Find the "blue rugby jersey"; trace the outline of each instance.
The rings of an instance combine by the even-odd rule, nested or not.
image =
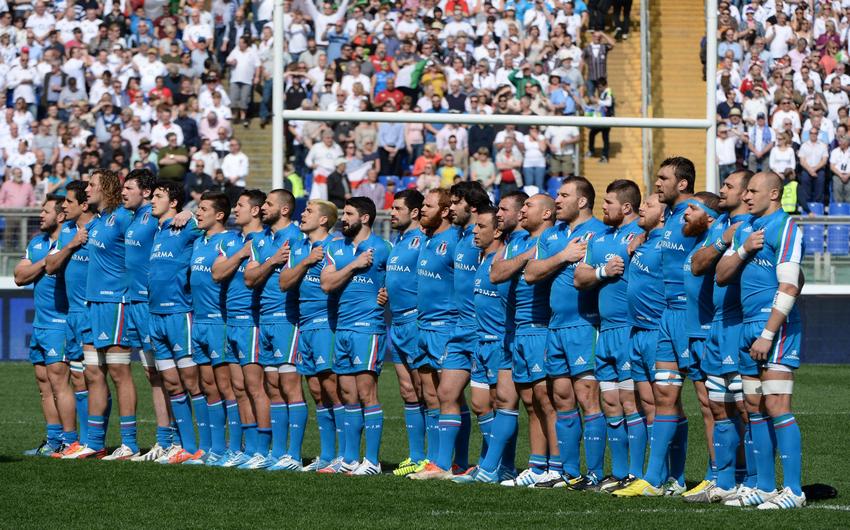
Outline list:
[[[260,323],[287,322],[297,326],[298,320],[298,293],[294,291],[285,293],[279,288],[279,274],[284,264],[275,267],[264,283],[255,286],[254,290],[260,291]],[[295,223],[290,223],[287,227],[276,232],[267,227],[261,235],[253,239],[251,260],[262,264],[275,254],[286,241],[290,242],[290,247],[304,238],[303,234]]]
[[[692,273],[691,265],[694,254],[701,249],[703,245],[698,245],[689,252],[683,265],[684,277],[684,285],[687,298],[686,311],[686,331],[689,338],[706,338],[712,321],[714,317],[713,292],[714,284],[714,277],[713,270],[701,276],[697,276]]]
[[[658,246],[663,249],[662,258],[662,264],[665,296],[668,308],[679,309],[686,309],[687,301],[684,284],[684,264],[688,255],[698,242],[696,237],[689,237],[684,235],[683,230],[685,223],[684,215],[688,205],[694,200],[690,199],[677,204],[666,212],[663,236]]]
[[[643,232],[635,220],[619,228],[609,227],[605,231],[589,241],[585,258],[586,263],[595,268],[605,265],[613,256],[618,255],[623,259],[624,267],[624,273],[620,276],[603,280],[598,289],[598,310],[600,321],[600,329],[604,330],[628,325],[629,321],[627,298],[629,263],[628,246],[633,239]]]
[[[454,281],[454,263],[455,251],[459,238],[459,231],[453,226],[446,230],[426,239],[421,251],[417,268],[418,283],[417,302],[419,327],[425,329],[443,329],[443,327],[453,328],[456,322],[458,314],[453,295]]]
[[[419,227],[405,231],[397,237],[389,256],[387,266],[386,283],[393,323],[398,324],[408,323],[417,319],[418,313],[417,303],[418,281],[417,269],[421,250],[424,245],[426,237]]]
[[[550,327],[554,329],[583,324],[599,325],[599,315],[597,293],[596,289],[581,291],[574,286],[574,274],[577,262],[565,266],[552,277],[551,292],[549,298],[552,313]],[[588,242],[609,228],[597,219],[592,217],[571,229],[568,223],[559,223],[545,231],[541,236],[537,246],[536,259],[546,259],[560,252],[574,239],[579,238]]]
[[[299,325],[301,330],[321,329],[335,326],[335,322],[329,322],[329,296],[321,288],[321,273],[327,260],[323,258],[308,268],[299,285],[298,292],[300,301],[299,312]],[[334,240],[334,236],[330,234],[324,239],[313,243],[306,237],[300,241],[292,243],[290,257],[286,267],[292,268],[308,257],[313,249],[317,247],[324,249]]]
[[[66,295],[64,278],[61,272],[53,275],[42,274],[33,282],[33,295],[35,314],[33,328],[64,329],[66,324],[68,309],[68,300]],[[53,249],[55,243],[46,233],[39,233],[28,244],[25,253],[25,259],[35,263],[45,258]]]
[[[126,250],[125,235],[134,214],[122,206],[113,210],[99,212],[86,226],[88,233],[89,264],[86,286],[86,300],[92,302],[118,303],[126,301],[128,285],[125,257]]]
[[[504,282],[500,284],[493,284],[490,279],[490,273],[495,253],[487,254],[479,265],[474,278],[474,295],[473,300],[479,340],[486,341],[502,340],[506,332],[506,301],[510,282]]]
[[[713,284],[713,295],[714,321],[732,320],[739,322],[743,319],[740,292],[740,272],[724,286]],[[743,214],[729,218],[728,214],[723,214],[711,227],[703,246],[708,246],[712,245],[721,238],[726,229],[733,224],[741,222],[740,227],[748,228],[747,235],[751,232],[750,214]],[[716,264],[705,274],[710,274],[713,279],[716,275]]]
[[[787,262],[800,263],[804,252],[802,232],[793,219],[781,209],[768,215],[755,218],[749,224],[753,231],[764,230],[764,247],[748,258],[741,273],[741,298],[744,322],[759,322],[768,320],[772,311],[773,302],[779,283],[776,274],[776,265]],[[748,235],[742,226],[735,234],[735,249],[742,246]],[[799,307],[795,304],[787,319],[788,323],[800,321]]]
[[[509,283],[508,289],[506,313],[513,318],[513,323],[515,327],[532,324],[548,324],[551,317],[551,310],[549,304],[550,292],[553,288],[552,279],[548,278],[542,281],[532,284],[526,282],[524,269],[505,283]],[[535,237],[525,230],[518,230],[511,234],[503,254],[505,260],[512,259],[528,251],[537,247],[540,237]]]
[[[662,275],[662,250],[659,246],[664,232],[663,227],[649,232],[646,241],[636,249],[631,258],[627,274],[627,297],[629,313],[629,322],[632,326],[644,329],[658,329],[661,315],[666,306],[664,285]]]
[[[194,219],[181,228],[172,227],[173,219],[167,219],[159,225],[154,238],[150,259],[149,280],[149,311],[153,314],[178,314],[192,312],[192,295],[189,284],[190,268],[194,242],[203,235]]]
[[[337,307],[330,310],[337,318],[336,329],[355,331],[366,333],[381,333],[385,332],[384,308],[377,303],[378,290],[384,286],[387,262],[391,247],[390,243],[372,233],[368,238],[358,244],[346,238],[335,239],[326,246],[326,257],[327,263],[333,264],[337,270],[344,268],[362,253],[373,250],[373,261],[371,266],[366,269],[358,270],[342,288],[338,290],[338,297],[330,303],[336,303]]]
[[[189,283],[191,291],[192,305],[195,322],[224,322],[224,317],[227,299],[227,289],[220,284],[215,282],[212,277],[212,267],[216,259],[223,254],[223,247],[237,236],[231,232],[226,231],[210,236],[204,235],[194,240],[191,259],[191,274]]]
[[[454,279],[453,283],[455,304],[458,314],[457,327],[476,327],[474,292],[474,282],[480,258],[481,250],[474,244],[473,224],[464,229],[460,231],[460,239],[455,247],[454,260]]]
[[[152,205],[144,204],[135,211],[131,222],[127,229],[125,237],[125,260],[128,278],[128,290],[126,300],[134,302],[147,302],[149,297],[149,270],[151,251],[155,234],[158,228],[158,220],[151,215]]]
[[[249,257],[242,260],[237,269],[230,278],[222,283],[227,292],[226,320],[230,323],[247,322],[253,325],[259,324],[260,299],[261,291],[249,288],[245,285],[244,274]],[[228,258],[242,249],[245,244],[252,243],[254,239],[262,236],[263,230],[246,234],[234,233],[234,238],[227,242],[221,249],[224,257]]]
[[[89,256],[88,245],[83,245],[74,252],[66,263],[62,273],[64,277],[66,294],[70,312],[80,313],[86,311],[86,292],[88,272]],[[63,226],[55,247],[57,252],[67,246],[77,233],[77,227],[75,221],[67,221]]]

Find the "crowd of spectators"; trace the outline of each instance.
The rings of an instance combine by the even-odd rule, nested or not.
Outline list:
[[[850,4],[839,1],[793,1],[771,0],[731,1],[723,0],[719,4],[716,90],[718,123],[716,149],[721,180],[738,168],[747,168],[753,171],[770,170],[784,176],[788,184],[783,202],[786,210],[809,214],[816,213],[809,204],[850,203],[850,76],[847,71],[850,54]]]

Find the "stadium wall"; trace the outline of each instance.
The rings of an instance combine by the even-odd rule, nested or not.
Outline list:
[[[807,363],[850,363],[847,346],[850,342],[850,326],[840,325],[840,317],[850,304],[850,286],[806,286],[799,302],[804,322],[804,342],[801,360]],[[0,278],[0,361],[23,361],[28,359],[28,347],[32,331],[34,312],[32,289],[16,287],[11,278]]]

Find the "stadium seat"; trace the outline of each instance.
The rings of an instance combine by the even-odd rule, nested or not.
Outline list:
[[[550,177],[547,183],[546,193],[547,193],[554,198],[557,194],[558,190],[560,187],[562,182],[560,177]]]
[[[401,181],[402,185],[401,188],[403,189],[407,189],[411,187],[411,184],[414,188],[416,185],[417,177],[414,177],[410,176],[412,177],[404,177]]]
[[[809,202],[808,207],[811,212],[816,215],[824,215],[825,210],[823,203],[815,202]]]
[[[845,256],[850,255],[850,226],[846,225],[829,225],[827,229],[827,251],[831,254],[837,256]],[[850,203],[830,203],[829,216],[845,216],[850,215]]]

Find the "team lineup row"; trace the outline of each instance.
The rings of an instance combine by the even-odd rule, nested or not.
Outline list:
[[[376,207],[368,198],[349,198],[340,216],[332,202],[310,200],[298,224],[291,221],[295,200],[286,190],[244,192],[232,208],[225,194],[205,193],[194,216],[182,211],[182,189],[136,169],[122,183],[111,171],[96,170],[87,184],[71,183],[66,198],[48,197],[41,213],[41,229],[14,273],[17,284],[34,283],[36,315],[30,353],[41,393],[49,440],[37,452],[59,458],[96,458],[359,475],[379,474],[383,413],[376,388],[386,350],[390,349],[404,405],[410,455],[392,473],[418,480],[432,479],[607,492],[619,496],[683,495],[686,500],[773,509],[802,507],[800,432],[791,410],[794,371],[800,364],[801,325],[795,300],[803,283],[801,231],[781,208],[782,180],[773,173],[736,172],[724,181],[719,195],[694,191],[695,170],[691,161],[675,156],[661,163],[652,192],[643,197],[634,182],[616,179],[605,190],[602,222],[593,216],[596,191],[584,177],[566,179],[555,198],[514,192],[494,206],[480,184],[467,182],[423,194],[407,189],[394,196],[391,222],[398,235],[393,245],[372,233]],[[684,476],[688,426],[680,400],[684,378],[692,379],[703,413],[710,457],[703,482],[686,492]],[[138,348],[150,384],[158,428],[154,448],[141,455],[136,438],[136,391],[130,372],[130,348]],[[315,402],[321,454],[305,467],[300,452],[308,417],[301,377]],[[104,441],[111,405],[106,374],[116,383],[122,445],[107,456]],[[529,414],[529,468],[518,474],[514,466],[519,401]],[[469,467],[471,406],[482,434],[481,461]],[[775,454],[780,452],[784,485],[776,488]],[[611,457],[611,472],[604,473],[606,444]],[[225,228],[232,213],[238,231]]]

